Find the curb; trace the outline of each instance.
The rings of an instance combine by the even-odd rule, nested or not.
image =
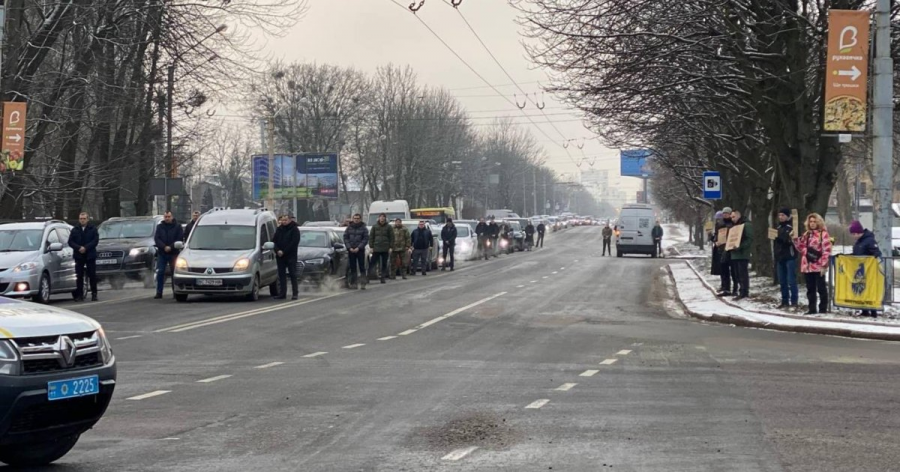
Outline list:
[[[868,333],[846,328],[819,327],[813,326],[793,326],[752,320],[739,316],[714,314],[706,316],[689,309],[682,299],[677,287],[677,283],[671,269],[670,265],[666,265],[666,269],[676,289],[676,296],[679,302],[688,314],[697,319],[749,328],[765,329],[786,332],[835,336],[851,338],[890,341],[900,341],[900,333]],[[689,264],[689,265],[696,276],[696,270]],[[771,316],[783,316],[781,315],[774,315],[762,313]],[[811,321],[805,317],[804,321]],[[883,326],[870,324],[869,326]],[[827,320],[831,322],[843,322]]]

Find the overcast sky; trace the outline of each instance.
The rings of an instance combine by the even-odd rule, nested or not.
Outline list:
[[[493,117],[510,116],[527,127],[545,150],[546,165],[559,173],[574,174],[579,170],[575,163],[587,157],[580,170],[590,170],[589,161],[594,160],[594,169],[609,169],[612,183],[618,180],[618,152],[603,147],[583,125],[579,114],[540,92],[540,83],[548,81],[546,72],[534,68],[526,56],[516,19],[517,11],[504,0],[463,0],[459,10],[517,83],[527,92],[545,102],[544,115],[531,103],[522,111],[505,99],[513,100],[516,93],[520,103],[525,99],[483,48],[457,12],[443,0],[428,0],[417,15],[483,77],[502,92],[503,97],[490,88],[460,61],[405,8],[411,0],[397,0],[403,9],[391,0],[309,0],[309,13],[284,37],[267,41],[266,51],[286,61],[305,61],[350,66],[370,73],[379,66],[389,63],[411,66],[418,74],[420,83],[449,89],[463,104],[477,124],[489,124]],[[623,178],[622,183],[630,189],[639,187],[637,179]],[[568,139],[577,140],[566,151],[561,144]],[[538,126],[530,125],[522,113],[530,114]],[[582,142],[585,147],[580,151],[576,146]],[[555,124],[539,124],[549,120]]]

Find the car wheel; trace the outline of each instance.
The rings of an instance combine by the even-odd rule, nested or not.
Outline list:
[[[49,441],[19,445],[0,447],[0,461],[14,467],[33,467],[47,465],[59,459],[68,453],[74,446],[79,439],[79,435],[73,435]]]
[[[256,275],[253,280],[250,293],[249,292],[246,296],[247,301],[258,301],[259,297],[259,290],[260,282],[259,277],[260,276]]]
[[[623,257],[624,253],[617,250],[616,255],[618,257]]]
[[[183,303],[188,301],[188,294],[174,294],[174,297],[177,302],[179,302]]]
[[[45,304],[49,302],[50,298],[51,290],[51,282],[48,273],[43,273],[40,280],[37,293],[32,297],[34,302]]]

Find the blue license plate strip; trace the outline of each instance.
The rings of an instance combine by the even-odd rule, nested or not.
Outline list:
[[[48,400],[51,401],[95,395],[100,394],[99,381],[99,377],[96,375],[86,377],[48,382]]]

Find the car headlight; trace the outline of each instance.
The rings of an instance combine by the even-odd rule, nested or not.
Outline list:
[[[313,259],[308,259],[304,261],[306,264],[315,265],[319,265],[324,264],[326,260],[323,258],[315,258]]]
[[[4,340],[0,340],[0,375],[19,375],[19,361],[18,354],[9,341]]]
[[[100,343],[102,360],[104,365],[108,365],[112,361],[113,357],[113,353],[109,342],[104,330],[101,328],[97,331]]]
[[[242,258],[236,262],[233,268],[234,272],[240,272],[245,271],[249,268],[250,264],[250,259],[246,258]]]
[[[183,258],[180,257],[176,259],[176,261],[175,265],[177,270],[187,270],[188,266],[187,261]]]
[[[35,262],[26,262],[20,264],[13,269],[13,272],[25,272],[33,270],[37,268],[38,264]]]
[[[148,253],[150,249],[147,247],[144,247],[140,248],[134,248],[130,250],[129,255],[131,257],[135,257],[144,254]]]

